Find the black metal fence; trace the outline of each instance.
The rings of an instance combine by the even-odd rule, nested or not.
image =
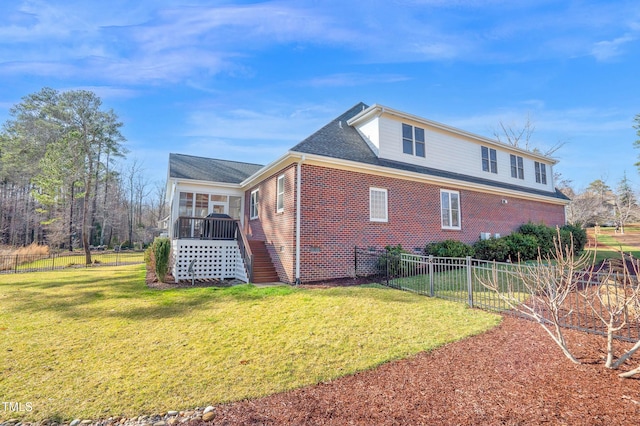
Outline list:
[[[87,264],[84,252],[68,252],[54,253],[46,255],[38,254],[26,254],[0,255],[0,274],[27,272],[49,271],[59,269],[70,268],[102,266],[115,266],[131,264],[139,264],[144,262],[144,256],[143,251],[134,251],[124,250],[116,251],[106,250],[92,253],[91,258],[91,264]]]
[[[470,258],[446,258],[389,252],[382,250],[355,248],[355,270],[357,276],[370,278],[372,282],[398,289],[464,303],[470,306],[501,313],[522,316],[499,292],[507,295],[511,304],[525,304],[547,318],[550,313],[540,301],[545,288],[530,285],[536,276],[534,264],[522,265],[484,261]],[[609,312],[622,305],[625,299],[636,290],[639,284],[637,277],[628,274],[604,272],[576,273],[571,277],[575,285],[562,304],[561,325],[565,327],[602,335],[606,335],[607,329],[601,318],[609,318]],[[622,326],[613,336],[617,339],[634,342],[640,340],[640,304],[636,303],[617,316],[615,321]],[[486,283],[491,283],[495,288],[490,288]]]

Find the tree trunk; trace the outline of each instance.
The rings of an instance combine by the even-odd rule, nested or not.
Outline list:
[[[75,182],[72,182],[71,187],[70,211],[69,218],[69,251],[72,252],[73,250],[73,213],[75,200],[74,198],[74,194]]]
[[[89,240],[91,231],[91,214],[90,207],[91,197],[92,175],[92,170],[89,170],[89,173],[87,173],[87,179],[85,183],[85,193],[83,207],[82,233],[82,237],[86,260],[86,264],[89,265],[92,263],[91,257],[90,244]]]

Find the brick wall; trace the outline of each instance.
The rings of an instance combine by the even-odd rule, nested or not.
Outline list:
[[[273,174],[245,192],[244,229],[248,239],[265,241],[275,267],[281,281],[291,283],[295,281],[295,211],[296,165],[294,164]],[[277,177],[285,175],[284,212],[277,212],[276,204],[277,186]],[[251,192],[257,189],[259,190],[258,219],[250,219],[250,204]]]
[[[436,186],[405,180],[302,164],[301,229],[301,282],[308,282],[331,278],[353,276],[354,247],[379,247],[400,244],[406,249],[422,248],[429,242],[451,239],[472,243],[478,240],[481,232],[498,233],[505,236],[526,222],[543,223],[551,226],[565,224],[564,206],[525,200],[443,186]],[[459,190],[461,209],[461,230],[442,230],[440,223],[440,189]],[[387,188],[388,192],[388,222],[382,223],[369,221],[369,187]]]

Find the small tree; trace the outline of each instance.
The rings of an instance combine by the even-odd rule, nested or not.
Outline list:
[[[595,271],[594,265],[595,253],[584,252],[580,257],[574,257],[573,238],[564,239],[569,242],[563,245],[559,228],[554,243],[553,256],[540,256],[535,264],[517,263],[505,277],[504,271],[499,271],[495,263],[489,276],[476,273],[477,280],[486,288],[494,292],[510,309],[538,323],[561,349],[564,355],[573,363],[580,364],[579,360],[569,350],[562,326],[564,318],[572,314],[572,309],[567,309],[567,301],[572,295],[583,298],[594,314],[605,326],[607,337],[605,368],[618,369],[635,353],[640,349],[640,339],[628,350],[617,358],[615,354],[614,334],[632,322],[638,323],[640,319],[640,283],[637,278],[640,273],[640,264],[634,260],[630,270],[623,254],[622,271],[618,274],[613,274],[611,266],[607,272]],[[624,378],[630,377],[640,374],[640,366],[618,375]]]
[[[598,285],[587,287],[581,295],[596,317],[605,325],[607,332],[607,342],[605,367],[616,370],[640,348],[640,339],[635,343],[633,347],[616,359],[614,343],[614,333],[621,330],[631,322],[640,320],[640,286],[638,280],[640,269],[637,259],[626,263],[623,253],[621,272],[614,272],[610,262],[608,272],[598,276]],[[640,366],[632,370],[621,374],[620,377],[632,377],[640,372]]]
[[[476,274],[478,281],[486,288],[492,291],[511,309],[520,314],[537,322],[560,348],[565,356],[573,363],[580,363],[570,351],[561,326],[564,318],[570,312],[564,308],[568,297],[576,291],[579,274],[577,273],[590,263],[591,257],[587,252],[578,258],[574,257],[574,247],[571,238],[568,245],[563,246],[559,228],[557,234],[553,241],[553,249],[552,254],[544,254],[539,251],[537,263],[516,263],[506,279],[499,279],[497,266],[494,262],[490,277]]]
[[[169,259],[171,247],[170,240],[167,238],[155,238],[153,245],[153,258],[155,261],[155,271],[157,278],[160,282],[164,282],[168,269],[169,263]]]

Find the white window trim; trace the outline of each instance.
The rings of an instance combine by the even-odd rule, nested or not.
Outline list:
[[[284,212],[284,204],[285,182],[285,176],[284,174],[279,176],[278,177],[276,181],[276,212],[279,213]],[[282,182],[282,191],[280,191],[280,182]],[[280,203],[283,206],[279,207]]]
[[[382,188],[370,187],[369,202],[370,222],[388,222],[388,189]],[[384,193],[384,218],[373,217],[373,193],[375,192]]]
[[[498,174],[498,152],[496,149],[485,146],[481,146],[481,165],[483,172],[493,173],[494,174]],[[482,152],[486,149],[487,151],[487,170],[484,169],[484,163],[485,159]],[[491,154],[495,152],[495,163],[491,159]]]
[[[258,189],[251,191],[250,200],[250,219],[257,219],[259,216],[259,189]],[[255,211],[255,216],[254,213],[254,209]]]
[[[510,154],[510,169],[511,177],[517,179],[524,180],[524,157],[513,154]],[[514,174],[514,167],[512,163],[512,159],[515,159],[515,177]]]
[[[545,163],[539,162],[535,161],[537,162],[534,162],[534,167],[535,181],[540,184],[547,185],[548,180],[547,177],[547,168]]]
[[[440,189],[440,209],[441,229],[452,230],[461,230],[461,200],[459,191],[448,190]],[[442,203],[442,194],[448,194],[449,200],[449,206],[451,206],[451,194],[456,194],[458,199],[458,220],[459,226],[448,226],[444,225],[442,218],[442,212],[443,208]],[[451,212],[451,208],[449,208],[449,223],[453,223]]]
[[[426,158],[426,132],[424,128],[414,126],[406,123],[402,123],[402,151],[404,155],[410,155],[414,157],[422,158]],[[409,139],[404,137],[404,126],[407,126],[411,128],[411,136],[412,152],[408,153],[404,151],[404,142],[406,138],[407,142]],[[422,141],[418,141],[416,137],[416,129],[422,130],[424,139]],[[418,143],[423,145],[423,155],[418,155],[417,151]]]

